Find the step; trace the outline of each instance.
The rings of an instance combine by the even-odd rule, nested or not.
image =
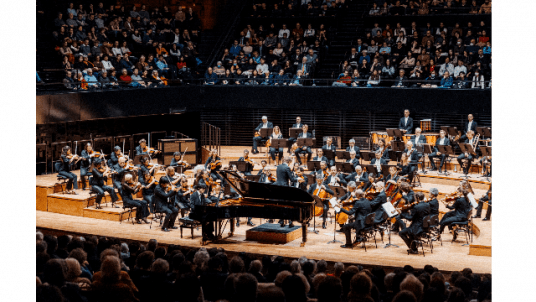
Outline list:
[[[102,209],[96,209],[95,207],[83,208],[83,217],[113,221],[120,221],[125,220],[129,218],[129,211],[122,208],[122,201],[115,204],[117,204],[120,208],[112,208],[110,203],[102,203],[101,205]],[[136,209],[133,209],[130,216],[133,221],[136,214]]]
[[[67,194],[59,193],[54,193],[47,196],[47,208],[49,212],[53,212],[63,214],[75,216],[84,216],[84,209],[88,207],[94,206],[96,198],[94,194],[90,196],[89,191],[85,191],[77,190],[78,195]],[[111,202],[111,198],[109,194],[105,191],[105,195],[102,200],[102,203]]]

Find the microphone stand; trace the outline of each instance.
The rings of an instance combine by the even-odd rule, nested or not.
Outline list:
[[[399,246],[391,243],[391,232],[392,228],[391,227],[391,222],[389,217],[388,219],[389,223],[388,224],[388,231],[389,229],[388,236],[388,243],[383,247],[386,248],[391,246],[399,248]]]
[[[336,240],[336,230],[337,222],[337,218],[339,214],[337,213],[336,212],[335,219],[334,228],[333,240],[328,242],[327,244],[335,243],[339,243],[343,244],[341,243],[343,242]]]

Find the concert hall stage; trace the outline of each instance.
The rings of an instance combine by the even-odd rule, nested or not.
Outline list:
[[[349,264],[360,264],[366,267],[378,265],[388,268],[401,267],[408,264],[421,269],[428,263],[446,272],[458,271],[469,266],[475,273],[491,273],[491,221],[473,220],[474,224],[480,229],[480,235],[474,237],[470,246],[463,246],[466,237],[460,236],[456,242],[451,243],[452,235],[447,232],[443,234],[443,245],[434,241],[433,253],[425,245],[425,255],[408,255],[406,246],[398,235],[392,236],[392,243],[400,246],[384,248],[389,238],[384,236],[384,243],[377,235],[378,249],[374,245],[374,241],[367,242],[367,252],[359,245],[352,249],[339,248],[342,243],[328,244],[333,238],[334,223],[328,220],[328,229],[321,229],[321,220],[316,219],[316,228],[320,234],[308,233],[307,242],[304,247],[300,247],[301,237],[286,244],[267,244],[254,241],[246,241],[246,231],[251,228],[245,224],[246,219],[242,218],[242,225],[235,230],[234,236],[208,245],[208,247],[221,247],[231,252],[248,252],[259,256],[266,255],[279,255],[292,258],[303,256],[313,259],[335,262],[339,261]],[[160,230],[157,223],[137,225],[124,220],[129,216],[122,208],[111,208],[108,194],[102,210],[93,209],[94,197],[89,195],[88,191],[78,190],[79,195],[64,195],[56,182],[56,174],[36,175],[36,228],[46,232],[105,236],[128,240],[145,242],[153,238],[164,244],[175,244],[191,247],[201,247],[201,230],[194,230],[194,240],[190,236],[190,230],[185,230],[182,240],[178,229],[167,233]],[[440,198],[454,191],[460,180],[458,172],[447,176],[439,175],[435,172],[429,172],[425,175],[421,175],[421,186],[414,187],[414,191],[426,191],[435,186],[440,192]],[[489,182],[477,174],[471,174],[470,182],[478,199],[488,190]],[[222,147],[224,165],[230,160],[235,160],[246,147],[234,147]],[[259,163],[265,154],[261,153],[250,157]],[[253,221],[257,226],[268,221],[254,217]],[[335,236],[337,240],[344,242],[344,234],[337,232]],[[444,205],[440,203],[440,212],[448,211]],[[227,236],[229,225],[223,235]],[[256,171],[261,166],[256,165]],[[79,175],[78,169],[75,174]]]

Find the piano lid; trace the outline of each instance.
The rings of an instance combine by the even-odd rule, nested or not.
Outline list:
[[[312,196],[304,190],[288,186],[282,186],[264,183],[254,182],[241,178],[236,172],[230,171],[217,171],[237,192],[240,195],[244,198],[250,198],[270,200],[278,200],[290,202],[315,202]]]

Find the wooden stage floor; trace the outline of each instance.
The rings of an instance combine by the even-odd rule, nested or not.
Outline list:
[[[245,240],[245,231],[251,227],[245,225],[245,218],[242,218],[242,223],[240,227],[236,228],[234,236],[223,240],[217,243],[211,243],[207,247],[221,247],[229,251],[250,253],[264,255],[278,255],[296,258],[303,256],[313,259],[364,265],[378,265],[386,267],[401,267],[405,265],[411,265],[416,268],[423,268],[427,263],[447,272],[458,271],[468,267],[476,273],[491,273],[492,257],[469,255],[470,246],[462,246],[464,238],[459,238],[457,242],[451,243],[452,236],[446,232],[443,235],[443,246],[435,242],[433,253],[425,246],[425,257],[418,255],[407,255],[407,248],[401,238],[397,235],[392,236],[391,241],[400,248],[392,247],[384,248],[388,238],[382,243],[378,235],[378,249],[374,245],[374,241],[367,243],[367,252],[359,245],[352,249],[346,249],[340,248],[341,243],[331,244],[326,244],[333,239],[333,224],[328,223],[328,229],[321,229],[321,222],[317,219],[316,224],[320,234],[308,233],[308,241],[304,247],[300,247],[301,238],[283,245],[267,244]],[[132,224],[125,221],[121,224],[116,221],[112,221],[40,211],[36,211],[36,228],[118,238],[146,242],[153,238],[165,244],[175,244],[192,247],[201,247],[201,230],[194,230],[194,239],[191,239],[189,228],[184,230],[184,236],[181,240],[179,229],[166,233],[160,230],[156,222],[151,230],[147,224]],[[475,238],[473,244],[478,244],[482,239],[491,247],[491,221],[485,222],[480,219],[474,219],[481,231],[480,238]],[[344,234],[337,232],[336,239],[344,243]],[[258,225],[262,220],[256,218],[252,221]],[[225,237],[229,231],[224,231]],[[264,219],[262,223],[268,222]]]

